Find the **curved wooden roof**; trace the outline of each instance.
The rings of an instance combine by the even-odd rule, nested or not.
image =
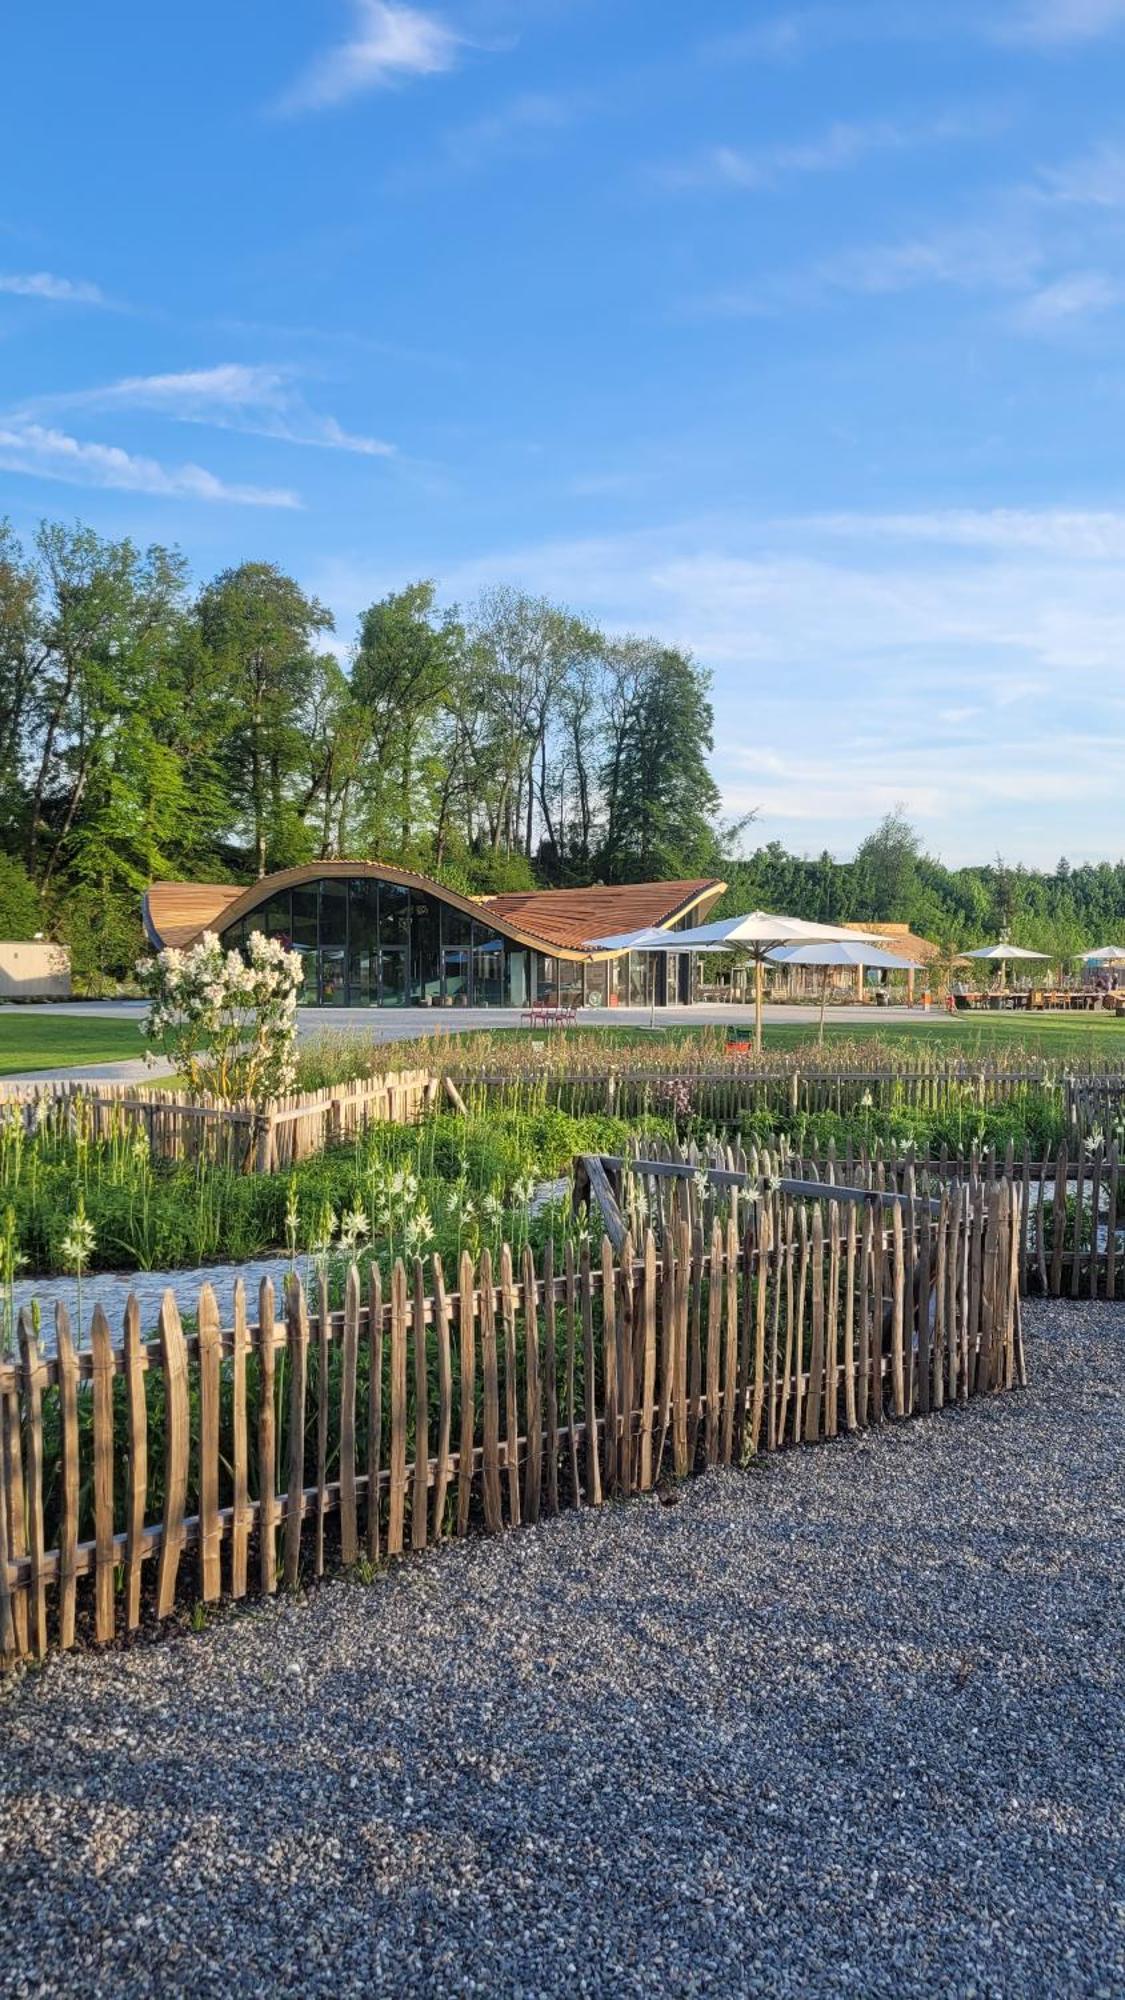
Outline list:
[[[418,873],[370,861],[319,861],[270,874],[249,886],[155,882],[143,896],[145,930],[154,946],[190,947],[206,930],[224,929],[279,891],[323,878],[373,878],[420,889],[467,915],[486,916],[497,931],[519,944],[571,960],[614,955],[591,952],[584,947],[587,938],[635,930],[709,908],[723,892],[726,884],[714,878],[564,890],[516,892],[471,899]]]

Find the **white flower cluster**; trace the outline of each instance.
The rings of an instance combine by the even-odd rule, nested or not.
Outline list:
[[[137,973],[152,1001],[143,1029],[147,1041],[171,1057],[193,1086],[227,1100],[248,1098],[259,1104],[282,1094],[293,1085],[296,1063],[296,1007],[303,976],[302,955],[257,931],[251,934],[244,952],[224,950],[216,934],[208,931],[190,951],[165,948],[154,959],[138,962]]]

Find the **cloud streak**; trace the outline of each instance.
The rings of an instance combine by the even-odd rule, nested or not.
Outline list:
[[[100,288],[92,282],[65,278],[52,273],[42,271],[31,273],[0,273],[0,293],[58,303],[107,307],[110,302]]]
[[[1125,28],[1125,0],[1031,0],[997,25],[994,31],[997,38],[1006,42],[1024,43],[1048,49],[1062,45],[1089,43]]]
[[[755,191],[770,189],[789,176],[822,174],[849,170],[872,156],[994,136],[1005,122],[1004,114],[994,108],[975,111],[951,111],[920,119],[882,119],[863,122],[837,121],[816,137],[753,151],[727,146],[712,147],[695,159],[654,169],[654,177],[668,189],[728,189]]]
[[[8,471],[87,487],[117,489],[168,498],[272,508],[297,508],[302,503],[292,489],[228,483],[194,462],[170,467],[153,458],[134,454],[118,446],[80,440],[56,428],[10,418],[0,421],[0,467]]]
[[[282,366],[223,363],[204,369],[126,377],[111,383],[44,397],[24,406],[24,416],[62,409],[124,409],[150,411],[175,421],[203,424],[302,445],[350,452],[373,457],[393,456],[394,446],[383,440],[346,431],[333,416],[312,411],[295,385],[296,371]]]
[[[275,108],[286,115],[331,108],[374,89],[392,86],[414,77],[437,75],[455,68],[462,40],[437,17],[408,5],[392,4],[392,0],[355,0],[356,32],[352,38],[322,53],[283,95]]]

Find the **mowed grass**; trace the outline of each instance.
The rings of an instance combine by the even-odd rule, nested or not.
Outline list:
[[[902,1021],[874,1011],[869,1020],[825,1023],[824,1045],[829,1053],[833,1044],[876,1040],[906,1057],[923,1049],[955,1055],[994,1057],[1002,1052],[1023,1053],[1046,1059],[1106,1062],[1125,1061],[1125,1020],[1108,1014],[1037,1015],[913,1015]],[[753,1017],[732,1008],[730,1022],[705,1027],[685,1026],[649,1030],[632,1027],[582,1027],[565,1031],[568,1048],[577,1049],[584,1040],[612,1041],[640,1049],[661,1041],[681,1042],[725,1031],[726,1038],[753,1041]],[[808,1024],[770,1024],[767,1013],[763,1040],[769,1049],[790,1049],[817,1044],[816,1012],[811,1009]],[[526,1037],[530,1031],[523,1028],[494,1031],[504,1038]]]
[[[849,1025],[825,1023],[825,1043],[876,1038],[906,1054],[921,1047],[950,1054],[995,1056],[1003,1051],[1022,1052],[1048,1059],[1092,1061],[1098,1063],[1125,1060],[1125,1021],[1108,1014],[1072,1015],[996,1015],[974,1016],[970,1018],[943,1015],[918,1018],[907,1026],[876,1020]],[[765,1027],[764,1036],[769,1045],[778,1048],[794,1047],[816,1041],[816,1028],[793,1026]]]
[[[97,1016],[77,1017],[44,1008],[41,1012],[12,1014],[0,1009],[0,1075],[16,1075],[25,1072],[123,1060],[143,1056],[145,1047],[139,1029],[139,1020],[123,1020]]]

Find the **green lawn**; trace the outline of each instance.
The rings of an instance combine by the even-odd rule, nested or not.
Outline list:
[[[27,1071],[115,1061],[143,1056],[145,1046],[136,1020],[64,1015],[46,1007],[35,1013],[8,1014],[0,1008],[0,1075],[15,1075]]]
[[[825,1041],[878,1038],[906,1053],[921,1047],[957,1053],[991,1055],[1007,1049],[1066,1060],[1086,1058],[1100,1063],[1125,1060],[1125,1022],[1107,1014],[956,1016],[939,1015],[906,1026],[878,1018],[850,1025],[826,1023]],[[787,1048],[816,1040],[815,1022],[808,1027],[778,1026],[765,1028],[765,1039],[772,1047]]]
[[[1045,1058],[1088,1059],[1098,1063],[1125,1061],[1125,1021],[1108,1014],[1042,1015],[913,1015],[906,1021],[875,1012],[861,1022],[825,1022],[825,1045],[876,1039],[909,1057],[911,1051],[938,1049],[954,1054],[994,1055],[1003,1050],[1022,1051]],[[635,1049],[662,1040],[677,1041],[724,1032],[728,1038],[753,1039],[753,1016],[732,1008],[730,1021],[713,1026],[646,1029],[627,1027],[582,1027],[566,1031],[569,1046],[586,1037],[631,1044]],[[817,1029],[816,1011],[810,1007],[808,1023],[764,1026],[765,1046],[782,1050],[816,1043]],[[492,1031],[505,1038],[526,1037],[527,1029],[507,1029]]]

